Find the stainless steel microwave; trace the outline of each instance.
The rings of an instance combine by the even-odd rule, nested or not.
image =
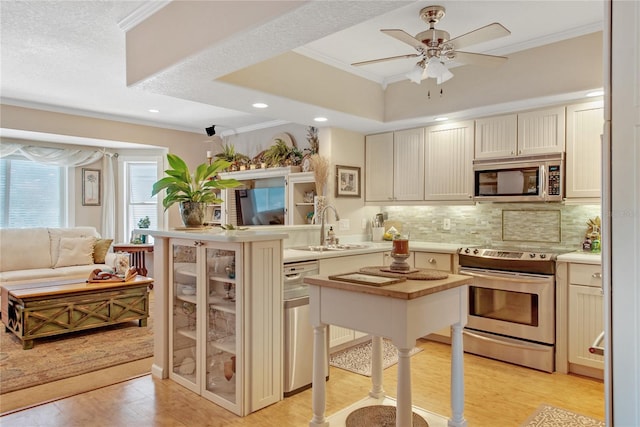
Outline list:
[[[510,202],[525,202],[532,201],[539,202],[562,201],[564,196],[564,154],[556,154],[552,155],[523,157],[517,159],[491,160],[475,160],[473,165],[474,175],[474,200],[479,201]]]

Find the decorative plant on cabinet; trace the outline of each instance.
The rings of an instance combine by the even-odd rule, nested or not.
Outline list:
[[[153,184],[152,197],[166,188],[166,194],[163,200],[165,210],[175,203],[179,203],[182,220],[186,227],[201,227],[204,223],[206,204],[219,204],[223,202],[213,190],[231,188],[241,185],[236,179],[216,179],[218,173],[229,167],[230,163],[221,159],[217,159],[210,165],[203,163],[197,166],[193,175],[182,158],[176,155],[168,153],[167,159],[171,169],[165,170],[166,176]]]

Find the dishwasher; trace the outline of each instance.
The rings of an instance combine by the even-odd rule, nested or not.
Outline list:
[[[313,329],[310,322],[308,285],[303,282],[304,276],[315,275],[319,273],[318,261],[299,262],[285,263],[283,274],[284,334],[284,396],[287,397],[311,387],[313,370]],[[328,380],[329,367],[328,362],[328,332],[327,335],[327,352],[325,374]]]

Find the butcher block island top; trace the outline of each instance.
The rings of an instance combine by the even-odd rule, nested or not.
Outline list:
[[[454,274],[448,274],[448,278],[436,280],[407,280],[397,283],[392,283],[388,285],[376,286],[354,283],[341,280],[330,279],[328,276],[313,276],[305,277],[305,282],[309,284],[367,294],[377,295],[406,300],[410,300],[465,285],[471,282],[471,277]]]

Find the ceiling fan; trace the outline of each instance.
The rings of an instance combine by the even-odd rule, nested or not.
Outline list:
[[[458,51],[458,49],[509,35],[510,31],[498,23],[493,23],[451,39],[448,32],[434,28],[436,24],[445,16],[445,7],[436,5],[422,8],[419,14],[420,18],[429,25],[429,29],[419,33],[415,37],[400,29],[381,29],[380,31],[415,48],[419,53],[408,54],[359,62],[350,65],[355,66],[361,66],[386,61],[407,58],[420,58],[413,70],[406,74],[411,81],[419,84],[422,79],[430,77],[436,78],[438,85],[450,79],[453,75],[444,64],[453,61],[457,63],[491,66],[499,65],[507,59],[506,57]]]

